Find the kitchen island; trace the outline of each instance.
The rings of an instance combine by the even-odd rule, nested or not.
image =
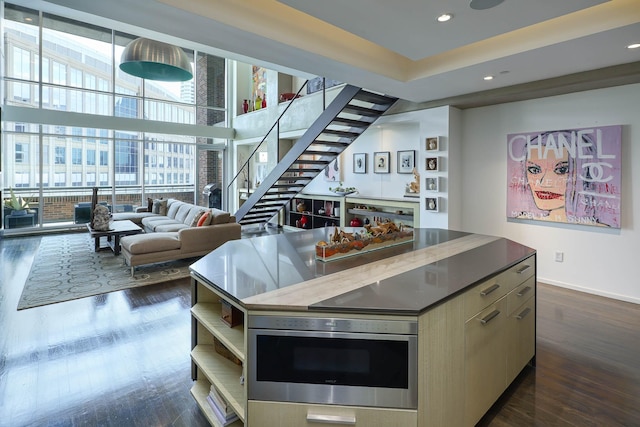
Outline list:
[[[235,425],[263,426],[314,425],[318,422],[373,426],[380,425],[474,425],[526,365],[535,359],[535,250],[503,238],[439,229],[415,229],[414,241],[329,262],[315,260],[315,243],[326,239],[332,228],[231,241],[191,265],[193,292],[192,325],[194,396],[213,425],[221,425],[205,398],[213,384],[239,418]],[[311,399],[299,393],[294,397],[267,399],[257,397],[258,384],[255,330],[250,330],[254,319],[270,319],[321,320],[359,322],[414,323],[417,327],[416,363],[409,382],[410,398],[398,404],[386,398],[371,404],[355,405],[332,400],[322,394],[338,395],[346,388],[365,395],[369,388],[337,386]],[[228,317],[243,318],[242,323],[232,326],[236,321]],[[269,386],[279,386],[278,381],[270,381]]]

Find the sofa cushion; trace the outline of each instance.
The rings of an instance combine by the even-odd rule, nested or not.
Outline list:
[[[205,210],[201,209],[194,209],[191,211],[193,212],[188,215],[186,220],[185,220],[186,225],[188,225],[191,227],[197,227],[200,218],[205,214]]]
[[[191,227],[185,224],[173,221],[172,223],[165,223],[156,225],[154,232],[176,232],[182,229],[187,228],[191,228]]]
[[[208,209],[206,212],[205,210],[199,219],[198,222],[196,226],[199,227],[206,226],[210,224],[211,219],[212,215],[210,211]]]
[[[132,254],[141,254],[180,249],[181,245],[181,242],[177,233],[154,233],[150,234],[141,234],[129,236],[124,236],[120,241],[122,247]]]
[[[179,208],[186,203],[174,199],[170,199],[168,206],[168,210],[166,215],[170,218],[175,218]]]
[[[214,208],[211,209],[212,214],[212,218],[210,224],[215,225],[215,224],[219,224],[228,223],[230,218],[230,213],[225,211],[224,211]]]
[[[197,222],[200,217],[205,210],[205,208],[197,206],[192,206],[191,210],[189,212],[183,222],[186,225],[194,227],[197,226]]]
[[[193,205],[188,204],[184,203],[179,208],[174,218],[177,222],[185,223],[185,220],[187,216],[191,210],[193,206]]]
[[[167,214],[167,200],[159,199],[154,199],[151,213],[155,213],[163,216]]]
[[[144,211],[139,212],[130,212],[112,213],[112,220],[116,221],[123,220],[130,220],[136,224],[141,225],[143,219],[148,217],[157,216],[157,215],[150,212]]]
[[[147,231],[156,231],[157,227],[161,225],[174,224],[178,223],[176,221],[165,216],[157,216],[153,217],[142,218],[142,223]]]

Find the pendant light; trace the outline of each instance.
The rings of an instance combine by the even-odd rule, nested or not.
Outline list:
[[[483,10],[492,8],[497,6],[503,2],[505,0],[471,0],[470,5],[471,8],[475,10]]]
[[[193,78],[191,65],[187,56],[181,48],[161,42],[144,38],[139,38],[130,42],[125,48],[121,57],[120,69],[126,73],[149,80],[170,81],[186,81]]]

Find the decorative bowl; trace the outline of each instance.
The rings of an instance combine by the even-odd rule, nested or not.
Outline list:
[[[356,192],[356,190],[352,190],[354,191],[332,191],[336,194],[340,196],[344,196],[352,194]]]

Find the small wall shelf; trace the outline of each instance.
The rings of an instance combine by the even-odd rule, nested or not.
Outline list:
[[[387,218],[394,220],[398,220],[409,221],[413,222],[414,218],[413,215],[392,213],[391,212],[370,210],[360,209],[352,208],[354,209],[348,209],[347,213],[360,216],[379,216]]]

